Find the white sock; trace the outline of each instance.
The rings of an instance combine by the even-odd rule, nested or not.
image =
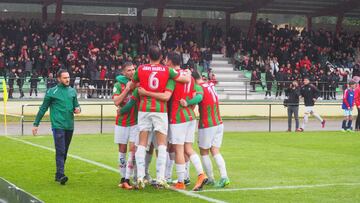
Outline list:
[[[303,123],[302,128],[305,129],[305,125],[308,121],[308,119],[309,115],[307,114],[305,114],[303,119]]]
[[[186,169],[185,176],[186,179],[190,179],[190,161],[187,161],[185,165]]]
[[[220,172],[221,178],[226,178],[228,177],[227,174],[225,162],[221,154],[216,154],[214,157],[214,159],[217,165]]]
[[[121,177],[123,177],[124,178],[126,174],[126,153],[119,152],[119,169]]]
[[[169,153],[166,154],[168,154],[167,159],[166,165],[165,178],[167,179],[172,178],[173,166],[175,162],[174,160],[175,158],[175,153],[173,152]]]
[[[185,164],[176,164],[176,170],[178,178],[178,182],[184,183],[184,179],[186,170],[185,167],[186,167]]]
[[[210,155],[204,155],[206,156],[202,156],[202,162],[207,175],[210,178],[208,179],[214,180],[213,168],[211,160],[209,156]]]
[[[127,161],[126,172],[125,179],[130,179],[130,178],[133,173],[134,169],[134,165],[135,153],[133,152],[129,152],[129,156]]]
[[[146,153],[145,158],[145,175],[148,176],[149,176],[149,166],[151,162],[152,158],[152,154]]]
[[[139,145],[135,154],[137,169],[137,177],[140,178],[144,178],[145,174],[145,158],[146,150],[144,146]]]
[[[320,115],[314,112],[313,113],[314,117],[316,118],[321,122],[323,122],[323,120]]]
[[[196,170],[198,175],[202,174],[203,172],[203,170],[199,156],[195,153],[194,154],[190,156],[190,159]]]
[[[165,175],[166,161],[166,154],[167,156],[166,147],[165,145],[162,145],[158,146],[158,155],[156,165],[156,170],[157,180],[164,180]]]

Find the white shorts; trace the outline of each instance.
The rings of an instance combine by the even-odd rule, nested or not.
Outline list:
[[[214,126],[212,127],[199,129],[198,135],[199,133],[198,143],[199,147],[205,149],[209,149],[213,146],[219,148],[221,147],[223,136],[223,132],[224,128],[223,124],[219,124],[221,125]]]
[[[139,132],[140,132],[138,126],[136,125],[127,127],[119,126],[116,125],[114,129],[114,142],[117,144],[128,144],[128,142],[138,143],[136,142],[138,142]]]
[[[305,106],[305,113],[309,113],[310,114],[314,112],[314,106]]]
[[[168,127],[168,115],[167,113],[151,112],[138,112],[138,122],[139,130],[142,131],[149,131],[149,133],[152,129],[155,131],[157,131],[165,135],[167,135]]]
[[[184,123],[174,124],[170,124],[169,128],[170,130],[171,135],[170,142],[172,144],[179,144],[183,145],[185,142],[188,143],[193,143],[194,141],[196,125],[196,121],[194,119],[193,121],[189,121]]]
[[[352,116],[352,110],[346,109],[344,109],[344,116]]]

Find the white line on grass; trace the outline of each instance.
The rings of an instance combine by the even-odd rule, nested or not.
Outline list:
[[[120,171],[117,169],[101,163],[87,159],[81,157],[76,155],[68,154],[68,157],[74,158],[90,164],[95,165],[102,168],[118,173]],[[225,203],[227,202],[223,201],[208,197],[198,194],[188,191],[183,190],[171,189],[173,190],[180,193],[188,196],[197,198],[205,200],[209,202],[216,203]],[[55,149],[41,145],[37,144],[31,142],[16,138],[8,136],[4,136],[6,137],[12,140],[13,140],[36,147],[50,151],[55,152]]]
[[[248,188],[239,188],[221,189],[214,189],[204,190],[196,192],[196,193],[201,192],[223,192],[242,191],[263,190],[270,190],[289,189],[294,189],[313,188],[325,187],[342,186],[356,186],[360,185],[360,183],[334,183],[332,184],[321,184],[307,185],[303,185],[285,186],[276,186],[266,187]]]

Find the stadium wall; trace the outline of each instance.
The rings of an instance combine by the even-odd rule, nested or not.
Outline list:
[[[269,103],[242,102],[234,103],[225,102],[220,105],[221,116],[226,117],[267,117],[269,114]],[[113,102],[107,101],[80,101],[82,112],[79,116],[90,116],[88,117],[99,116],[100,118],[101,106],[99,105],[94,105],[88,106],[85,104],[108,104],[103,106],[103,116],[106,117],[116,116],[116,108],[113,104]],[[339,117],[343,116],[343,111],[340,104],[336,103],[323,103],[315,106],[316,111],[323,116],[328,117]],[[21,115],[22,105],[40,105],[42,101],[9,101],[7,105],[7,111],[9,115]],[[287,117],[287,109],[280,103],[271,103],[271,117]],[[31,115],[36,115],[39,108],[38,106],[26,106],[24,109],[24,115],[30,116]],[[299,114],[303,115],[304,110],[304,106],[301,104]],[[0,114],[4,113],[3,105],[1,105],[0,110]]]

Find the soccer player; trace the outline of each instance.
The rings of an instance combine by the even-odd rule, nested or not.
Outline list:
[[[200,158],[195,152],[192,147],[194,140],[196,125],[196,117],[193,108],[189,107],[184,107],[179,104],[182,99],[192,99],[195,91],[195,82],[193,77],[189,83],[183,83],[177,82],[169,103],[169,109],[170,123],[169,127],[171,136],[170,138],[170,142],[173,146],[175,150],[175,157],[176,169],[178,177],[178,181],[173,187],[177,189],[185,189],[186,187],[184,181],[186,172],[185,155],[188,157],[195,167],[198,174],[198,179],[193,189],[195,191],[201,190],[203,186],[207,181],[207,177],[204,173]],[[177,71],[181,73],[185,72],[180,67],[181,59],[180,55],[174,52],[169,52],[166,58],[166,65],[173,67]],[[200,102],[202,98],[202,90],[199,86],[196,101]],[[149,96],[149,92],[145,91],[142,93]],[[152,96],[158,95],[162,93],[153,93]]]
[[[351,80],[349,83],[349,87],[344,91],[343,98],[342,108],[344,111],[344,119],[342,123],[342,131],[345,132],[353,132],[352,127],[352,112],[354,104],[354,100],[355,94],[354,90],[356,85],[355,81]]]
[[[154,127],[158,148],[158,154],[156,166],[157,170],[156,174],[158,186],[163,187],[168,187],[165,178],[166,155],[167,155],[166,149],[168,125],[167,104],[167,100],[161,100],[154,98],[151,96],[142,96],[141,90],[145,90],[151,93],[160,93],[167,92],[167,96],[170,97],[173,91],[165,89],[169,79],[173,79],[179,82],[189,82],[191,78],[191,74],[180,74],[173,69],[162,65],[160,63],[162,56],[160,48],[156,46],[149,46],[148,55],[151,63],[139,66],[134,75],[133,79],[134,83],[139,82],[139,94],[141,95],[140,100],[138,118],[138,124],[140,132],[139,139],[139,144],[135,155],[137,166],[138,185],[140,190],[145,187],[144,179],[145,173],[145,157],[149,131]]]
[[[222,143],[223,135],[223,123],[220,115],[219,108],[219,101],[217,93],[216,93],[214,84],[210,82],[204,82],[201,77],[197,71],[193,71],[192,75],[195,79],[197,84],[202,87],[203,91],[203,98],[200,103],[196,98],[189,100],[182,100],[181,102],[183,106],[193,105],[199,103],[199,113],[200,117],[199,122],[199,133],[198,142],[202,159],[208,178],[209,176],[208,184],[215,184],[212,168],[212,164],[209,155],[209,151],[210,151],[217,165],[220,172],[221,178],[215,185],[217,187],[222,188],[231,183],[227,175],[226,165],[224,160],[220,152],[220,148]]]
[[[314,106],[316,101],[319,96],[320,92],[314,85],[310,84],[310,81],[308,77],[305,77],[303,81],[305,83],[304,84],[301,88],[300,92],[302,97],[304,98],[305,110],[303,121],[302,128],[299,129],[299,132],[303,132],[305,128],[306,123],[308,122],[309,114],[315,116],[321,123],[322,128],[326,127],[325,126],[325,120],[321,118],[321,116],[315,112],[314,111]]]
[[[56,87],[51,88],[47,91],[42,104],[38,112],[35,120],[33,124],[32,132],[34,136],[37,134],[39,125],[41,120],[49,107],[50,109],[50,113],[51,127],[53,132],[53,136],[55,145],[56,159],[56,168],[55,181],[56,181],[63,185],[68,181],[68,177],[64,173],[65,164],[67,157],[68,150],[72,139],[74,127],[74,114],[79,114],[81,111],[79,103],[78,103],[76,90],[70,87],[70,78],[69,74],[67,70],[60,69],[57,74],[57,78],[59,83]]]
[[[125,189],[132,189],[129,179],[132,174],[134,165],[133,163],[135,160],[135,142],[138,135],[139,131],[137,124],[137,114],[138,112],[137,105],[133,105],[129,111],[125,114],[118,114],[116,118],[116,123],[114,133],[114,142],[118,144],[119,156],[119,167],[121,178],[119,186]],[[113,93],[113,100],[115,105],[120,107],[125,105],[129,100],[132,94],[131,85],[130,79],[131,80],[135,72],[135,68],[131,62],[126,62],[123,66],[122,70],[122,74],[116,78],[118,82],[114,84]],[[127,146],[129,142],[129,154],[128,159],[126,164],[126,158]]]
[[[207,177],[204,173],[200,158],[193,149],[193,144],[195,135],[196,123],[196,117],[193,108],[189,107],[184,107],[180,105],[180,99],[192,99],[195,91],[195,82],[193,78],[189,83],[183,83],[177,82],[169,104],[170,125],[169,126],[171,134],[170,141],[175,150],[175,159],[178,182],[173,186],[177,189],[184,189],[186,188],[184,183],[186,171],[185,156],[186,155],[194,165],[198,175],[198,179],[193,189],[195,191],[201,190],[203,186],[207,181]],[[180,69],[181,58],[180,55],[174,52],[170,52],[167,56],[166,61],[167,65],[180,72],[185,71]],[[202,89],[200,88],[200,93],[197,98],[200,102],[202,98]]]

